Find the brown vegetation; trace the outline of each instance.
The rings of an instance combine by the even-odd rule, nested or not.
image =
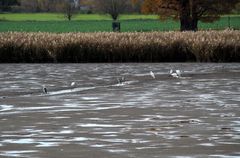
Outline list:
[[[16,32],[0,33],[0,62],[3,63],[12,62],[16,63],[21,62],[31,63],[42,62],[69,62],[73,63],[80,62],[184,62],[188,61],[207,62],[240,62],[240,31],[224,30],[226,31],[210,31],[188,32],[164,32],[136,33],[67,33],[63,34],[43,33],[18,33]]]

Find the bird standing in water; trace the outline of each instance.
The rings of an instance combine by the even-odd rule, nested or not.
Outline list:
[[[171,69],[169,73],[172,77],[176,78],[180,78],[181,76],[181,71],[179,70],[175,70],[175,73],[174,70]]]
[[[76,82],[72,82],[71,85],[71,87],[74,87],[76,84]]]
[[[42,88],[43,94],[47,94],[48,92],[46,87],[44,85]]]
[[[123,77],[119,78],[117,78],[118,84],[123,84],[124,81],[125,83],[125,78]]]
[[[181,70],[176,70],[177,75],[180,77],[181,77]]]
[[[153,79],[155,79],[156,78],[154,73],[152,72],[154,71],[150,71],[150,74]]]

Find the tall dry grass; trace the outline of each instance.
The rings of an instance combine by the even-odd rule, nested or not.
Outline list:
[[[9,62],[24,62],[28,63],[45,62],[69,62],[73,63],[80,62],[183,62],[187,61],[210,62],[240,62],[240,31],[226,30],[224,31],[210,31],[188,32],[160,32],[138,33],[67,33],[63,34],[45,33],[20,33],[16,32],[0,33],[0,62],[4,63]]]

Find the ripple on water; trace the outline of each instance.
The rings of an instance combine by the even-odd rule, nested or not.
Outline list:
[[[38,142],[38,145],[35,146],[38,147],[45,148],[48,147],[55,147],[61,145],[57,142],[43,141]]]
[[[202,143],[198,145],[203,146],[210,147],[215,146],[215,144],[211,143]]]
[[[38,150],[14,150],[12,151],[2,151],[0,154],[1,156],[12,157],[23,157],[30,158],[32,157],[31,154],[39,152]]]
[[[109,128],[117,128],[126,127],[126,125],[122,125],[108,124],[101,124],[87,123],[79,123],[81,124],[77,124],[77,126],[82,127],[97,128],[95,127]]]
[[[125,149],[108,149],[107,151],[111,152],[112,153],[125,153],[129,151]]]
[[[240,153],[236,155],[210,155],[210,157],[217,158],[239,158],[240,157]]]
[[[60,134],[73,134],[75,132],[72,130],[63,130],[58,133]]]
[[[11,110],[15,107],[12,105],[0,105],[0,112],[12,111]]]
[[[22,139],[6,139],[2,141],[2,143],[17,144],[33,144],[34,143],[34,139],[28,138],[24,138]]]

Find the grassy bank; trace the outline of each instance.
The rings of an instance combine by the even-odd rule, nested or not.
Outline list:
[[[57,13],[6,13],[4,14],[0,14],[0,18],[1,20],[12,21],[66,21],[66,19],[63,14]],[[74,21],[85,20],[89,21],[90,20],[111,20],[111,18],[109,15],[99,14],[77,14],[75,15],[74,15],[72,20]],[[124,15],[120,15],[120,20],[128,20],[145,19],[150,19],[154,20],[158,19],[158,16],[154,15],[150,15],[132,14],[122,14]]]
[[[71,22],[65,20],[62,14],[56,14],[43,13],[39,14],[0,14],[0,32],[16,31],[19,32],[52,32],[56,33],[77,32],[108,32],[112,31],[111,25],[111,19],[108,15],[90,14],[80,14],[75,16]],[[179,30],[180,27],[178,22],[172,20],[164,21],[158,21],[157,16],[151,15],[120,15],[121,29],[122,32],[137,32],[160,31],[168,31]],[[222,30],[228,27],[228,16],[223,16],[220,20],[213,23],[205,23],[199,22],[199,30],[207,30],[211,29],[216,30]],[[240,29],[240,16],[236,15],[231,15],[230,22],[230,26],[235,29]]]
[[[46,62],[69,62],[73,63],[84,62],[183,62],[187,61],[210,62],[240,62],[240,31],[201,31],[197,32],[166,32],[162,33],[158,32],[144,33],[67,33],[63,34],[45,33],[0,33],[0,62],[3,63],[12,62],[16,63],[21,62],[27,63]]]
[[[89,20],[87,21],[31,21],[0,21],[0,32],[16,31],[19,32],[52,32],[56,33],[77,32],[108,32],[112,31],[111,25],[111,20]],[[141,19],[143,20],[137,19],[139,20],[121,20],[121,32],[138,32],[161,31],[168,31],[179,30],[180,27],[178,22],[170,20],[164,22],[157,20],[147,20]],[[223,30],[228,27],[228,23],[227,18],[222,18],[221,20],[213,23],[199,23],[199,30]],[[240,30],[240,18],[236,17],[237,18],[232,18],[231,23],[231,27]]]
[[[88,21],[70,21],[72,22],[64,21],[43,21],[33,22],[29,21],[25,22],[7,21],[0,21],[0,32],[7,32],[11,31],[24,32],[52,32],[57,33],[78,32],[108,32],[112,31],[112,21],[108,20],[101,20],[103,21],[95,20],[92,20]],[[121,22],[121,31],[124,32],[135,32],[158,31],[174,30],[178,30],[179,28],[179,24],[173,21],[167,21],[163,23],[161,23],[157,20],[124,20],[122,21]]]

